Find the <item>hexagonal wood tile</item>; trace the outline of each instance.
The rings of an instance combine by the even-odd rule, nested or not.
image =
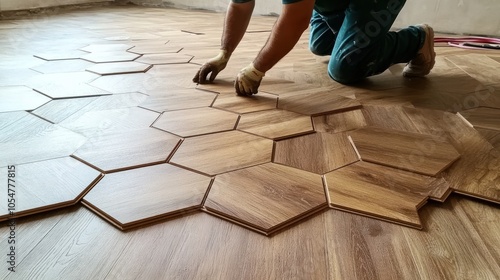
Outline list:
[[[148,128],[161,114],[146,109],[135,107],[125,108],[103,110],[92,110],[80,115],[81,114],[76,114],[72,117],[58,123],[63,127],[75,132],[79,133],[87,137],[92,137],[97,135],[114,131],[132,130],[137,129]]]
[[[311,117],[287,111],[276,109],[270,110],[245,114],[242,115],[237,128],[242,131],[243,131],[275,140],[277,140],[313,132]]]
[[[205,195],[211,182],[211,178],[167,164],[160,164],[106,175],[83,199],[84,204],[119,228],[124,230],[191,212],[200,209]]]
[[[149,54],[170,53],[177,53],[183,48],[179,46],[171,43],[162,43],[154,42],[152,43],[140,43],[136,44],[136,46],[128,50],[130,52],[140,54]]]
[[[341,96],[336,95],[331,92],[322,91],[320,92],[314,92],[303,94],[286,95],[280,98],[278,102],[278,108],[295,112],[302,114],[314,116],[334,113],[356,109],[361,107],[361,105],[357,100]]]
[[[204,205],[206,210],[210,213],[244,226],[266,235],[270,235],[303,219],[325,208],[327,202],[321,176],[289,167],[268,163],[223,174],[217,175]]]
[[[110,51],[108,52],[97,52],[84,55],[81,56],[81,59],[96,63],[117,62],[122,62],[131,61],[135,60],[140,57],[140,55],[123,51]]]
[[[255,136],[238,131],[225,132],[194,137],[185,139],[170,161],[175,164],[210,175],[218,174],[230,171],[260,164],[270,162],[271,158],[273,142],[271,140]]]
[[[68,83],[64,83],[60,84],[56,83],[49,83],[46,84],[34,86],[34,90],[35,90],[54,99],[60,98],[81,97],[99,96],[112,94],[108,92],[96,87],[94,87],[86,83],[76,83],[72,84]]]
[[[78,50],[67,50],[65,51],[54,51],[43,53],[38,53],[33,56],[49,61],[60,60],[78,59],[82,57],[84,55],[88,54],[89,52],[82,51]]]
[[[180,142],[180,138],[174,136],[165,132],[152,128],[146,128],[144,129],[119,131],[106,133],[91,138],[73,154],[73,156],[104,172],[113,172],[137,167],[165,162]]]
[[[365,162],[357,162],[357,163],[338,169],[325,175],[332,207],[350,212],[417,228],[423,228],[417,210],[424,205],[429,197],[443,202],[451,192],[451,188],[444,180],[395,169]]]
[[[3,100],[0,104],[0,112],[5,112],[23,110],[33,110],[37,108],[50,101],[51,99],[27,87],[21,86],[13,86],[9,87],[0,87],[0,100]]]
[[[15,165],[36,161],[40,161],[67,156],[72,153],[86,141],[86,138],[81,135],[68,130],[59,126],[50,123],[24,111],[16,111],[14,112],[0,113],[0,150],[3,154],[0,158],[0,166]]]
[[[480,108],[471,109],[469,110],[460,112],[460,114],[476,128],[480,128],[500,131],[500,109],[497,109],[480,107]]]
[[[136,61],[143,63],[152,64],[154,65],[159,64],[173,64],[188,63],[192,58],[192,56],[176,53],[162,53],[160,54],[146,54],[137,59]]]
[[[203,108],[199,108],[165,112],[156,120],[152,126],[183,137],[188,137],[211,133],[227,131],[235,129],[236,124],[239,118],[240,117],[236,114],[212,108],[207,107]]]
[[[465,55],[459,55],[447,56],[446,59],[452,62],[469,75],[484,85],[489,85],[496,84],[500,83],[500,78],[498,74],[498,70],[500,66],[500,62],[496,61],[485,55],[477,54],[469,54]]]
[[[458,159],[460,155],[454,147],[449,143],[443,141],[439,138],[427,135],[373,127],[360,128],[362,129],[349,132],[354,144],[360,155],[362,160],[377,163],[388,166],[431,176],[436,176]]]
[[[92,44],[87,46],[80,49],[80,50],[92,53],[97,52],[110,52],[121,51],[125,51],[133,47],[133,45],[123,44]]]
[[[250,96],[239,96],[234,93],[229,93],[221,92],[217,97],[213,105],[213,107],[241,114],[266,110],[272,109],[276,109],[277,100],[277,96],[270,94],[264,93],[260,93],[256,95]]]
[[[30,69],[8,69],[4,70],[0,69],[0,86],[22,86],[27,85],[27,81],[28,81],[39,76],[43,76],[40,73]]]
[[[343,132],[360,128],[366,126],[366,121],[364,116],[362,110],[354,110],[327,115],[317,116],[312,118],[315,130],[315,131],[320,132],[325,132],[334,133]]]
[[[324,174],[331,171],[359,160],[355,151],[350,143],[346,134],[342,133],[337,134],[319,133],[314,133],[308,135],[297,137],[276,142],[275,147],[273,162],[289,166],[319,174]]]
[[[146,108],[158,112],[170,111],[174,110],[189,109],[203,107],[207,107],[211,105],[215,99],[217,95],[216,93],[194,89],[172,88],[155,91],[150,91],[148,99],[141,103],[140,107]]]
[[[86,68],[96,64],[80,59],[69,59],[67,60],[48,61],[40,65],[31,68],[31,69],[44,74],[53,73],[57,73],[78,72],[85,71]]]
[[[9,182],[13,185],[10,189],[15,190],[15,194],[16,204],[13,216],[9,215],[8,209],[4,208],[6,204],[2,203],[2,208],[0,214],[0,222],[13,217],[19,217],[51,210],[72,205],[79,201],[80,199],[88,189],[92,188],[96,181],[102,177],[101,173],[74,159],[69,157],[63,157],[44,161],[15,165],[13,174],[15,174],[14,181]],[[7,182],[8,166],[0,167],[0,177],[2,181]],[[2,188],[2,197],[7,197],[8,188]]]
[[[487,129],[476,128],[477,131],[495,148],[500,150],[500,131],[491,130]]]
[[[86,68],[86,72],[87,71],[101,75],[121,74],[134,73],[138,73],[145,72],[153,66],[151,65],[131,61],[129,62],[121,62],[107,63],[97,64]]]

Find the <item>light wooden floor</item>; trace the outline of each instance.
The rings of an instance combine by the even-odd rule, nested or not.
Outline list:
[[[267,74],[257,97],[249,99],[235,96],[231,83],[236,72],[250,62],[265,41],[276,18],[255,16],[240,48],[214,85],[196,85],[190,81],[200,64],[217,52],[224,15],[205,12],[135,7],[106,6],[0,22],[0,124],[1,178],[6,177],[8,165],[17,165],[17,206],[16,245],[16,273],[7,271],[8,243],[3,242],[1,279],[500,279],[500,164],[499,160],[500,138],[500,52],[472,51],[438,46],[436,68],[427,79],[402,79],[402,65],[395,65],[382,74],[350,87],[333,82],[326,74],[326,58],[315,57],[308,51],[306,33],[292,52]],[[1,240],[7,240],[9,234],[7,206],[0,204]],[[7,201],[6,191],[2,190],[0,199]]]

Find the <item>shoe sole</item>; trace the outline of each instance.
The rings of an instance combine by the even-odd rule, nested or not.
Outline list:
[[[436,54],[434,50],[434,33],[433,28],[426,24],[420,26],[425,32],[426,34],[426,39],[428,39],[427,37],[431,37],[431,40],[425,40],[427,41],[427,45],[422,47],[429,49],[429,53],[431,53],[431,66],[428,71],[421,73],[415,74],[417,73],[412,73],[410,70],[406,71],[405,72],[407,65],[403,71],[403,76],[406,77],[421,77],[425,76],[429,74],[433,68],[435,64],[435,58]]]

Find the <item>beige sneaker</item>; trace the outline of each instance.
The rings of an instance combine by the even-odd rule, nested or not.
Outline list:
[[[431,69],[434,67],[436,54],[434,50],[434,33],[433,28],[426,24],[416,25],[425,31],[426,35],[424,43],[422,47],[418,52],[416,56],[406,65],[403,71],[403,77],[422,77],[430,73]]]

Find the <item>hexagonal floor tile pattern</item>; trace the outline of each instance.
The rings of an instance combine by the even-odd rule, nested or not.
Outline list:
[[[272,110],[269,110],[258,112],[243,114],[238,124],[238,130],[244,131],[253,134],[275,140],[296,136],[313,132],[311,117],[287,111],[276,109]]]
[[[200,209],[204,198],[212,179],[208,177],[168,164],[160,164],[106,175],[83,199],[84,204],[119,228],[124,230],[191,212]]]
[[[87,61],[79,59],[69,59],[67,60],[48,61],[40,65],[31,68],[31,69],[41,73],[47,74],[54,73],[80,72],[93,65],[94,63]]]
[[[146,54],[137,59],[138,62],[156,65],[157,64],[176,64],[187,63],[193,58],[192,56],[176,53],[162,53],[160,54]]]
[[[171,43],[149,42],[147,43],[137,43],[136,46],[128,50],[130,52],[140,54],[149,54],[170,53],[177,53],[183,48],[179,46]]]
[[[0,113],[3,112],[15,111],[24,110],[33,110],[37,108],[50,101],[51,99],[27,87],[21,86],[12,86],[10,87],[0,87],[0,100],[2,100],[0,107]]]
[[[357,162],[357,163],[338,169],[325,175],[332,207],[351,212],[416,228],[423,228],[418,213],[418,209],[423,206],[430,197],[442,202],[451,192],[451,187],[443,180],[382,166],[365,162]]]
[[[42,119],[24,111],[16,111],[14,112],[0,113],[0,150],[3,154],[0,158],[0,166],[14,165],[18,165],[30,162],[40,161],[67,156],[72,153],[86,141],[85,137],[61,127],[50,123]]]
[[[158,112],[171,111],[175,110],[188,109],[211,106],[217,95],[216,93],[194,89],[172,88],[149,92],[150,96],[145,101],[140,104],[141,107]]]
[[[140,55],[124,51],[109,51],[107,52],[97,52],[91,53],[84,55],[81,56],[81,59],[96,63],[116,62],[120,62],[133,61],[140,57]]]
[[[273,141],[238,131],[225,132],[194,137],[185,139],[170,161],[175,164],[210,175],[214,175],[256,165],[264,163],[270,162],[273,148]]]
[[[206,107],[204,108],[199,108],[165,112],[158,118],[152,126],[165,131],[184,137],[188,137],[212,133],[227,131],[235,129],[236,124],[239,118],[237,114],[212,108]]]
[[[233,92],[230,93],[222,92],[217,97],[213,105],[213,107],[237,113],[241,114],[266,110],[272,109],[276,109],[277,99],[278,97],[274,95],[265,93],[259,93],[259,94],[247,97],[237,95]]]
[[[14,215],[10,215],[5,203],[1,203],[0,214],[0,221],[4,221],[14,217],[19,217],[65,207],[77,203],[86,191],[94,186],[94,184],[102,177],[101,173],[74,159],[69,157],[60,158],[17,165],[9,170],[7,166],[0,168],[0,177],[3,182],[7,182],[9,171],[16,176],[9,182],[13,185],[9,188],[15,191],[14,195],[16,200]],[[2,188],[2,197],[7,198],[8,187]]]
[[[350,143],[346,134],[342,133],[337,134],[319,133],[315,133],[307,135],[284,140],[276,142],[275,146],[273,162],[293,167],[318,174],[324,174],[341,167],[355,162],[359,160],[355,151]]]
[[[165,132],[152,128],[144,128],[146,129],[128,130],[117,132],[104,133],[95,137],[91,138],[73,154],[73,156],[106,173],[113,172],[143,166],[166,162],[172,152],[180,142],[180,138],[174,136]]]
[[[34,89],[35,90],[54,99],[62,98],[79,97],[100,96],[104,95],[108,95],[112,93],[110,93],[101,89],[94,87],[86,83],[82,83],[68,84],[64,83],[60,84],[54,83],[49,83],[51,84],[46,84],[35,86]]]
[[[138,73],[145,72],[153,66],[150,65],[133,61],[127,62],[117,62],[97,64],[86,68],[87,71],[101,75],[123,74],[132,73]]]
[[[361,105],[357,100],[341,96],[335,95],[334,92],[328,92],[322,91],[320,92],[313,92],[305,94],[290,95],[280,96],[278,104],[278,108],[295,112],[302,114],[314,116],[345,111],[356,109],[361,107]]]
[[[480,107],[480,108],[471,109],[469,110],[460,112],[461,115],[476,128],[480,128],[500,131],[500,109],[497,109]]]
[[[289,167],[269,163],[223,174],[217,175],[211,188],[204,206],[208,212],[259,232],[266,235],[270,235],[303,219],[325,208],[327,202],[321,176]]]
[[[108,52],[121,51],[125,51],[135,46],[126,44],[121,44],[117,43],[119,44],[92,44],[82,48],[80,50],[87,52],[93,53],[96,52]]]
[[[360,128],[362,129],[348,132],[362,160],[377,163],[388,166],[431,176],[436,176],[458,159],[460,155],[456,149],[449,143],[445,142],[434,136],[373,127]]]
[[[34,56],[48,61],[61,60],[78,59],[85,55],[90,53],[88,52],[77,50],[67,50],[65,51],[55,51],[35,54]]]
[[[312,118],[315,129],[318,132],[338,133],[356,129],[361,128],[367,125],[364,115],[362,110],[351,110],[353,111],[348,111],[334,114],[317,116]]]

